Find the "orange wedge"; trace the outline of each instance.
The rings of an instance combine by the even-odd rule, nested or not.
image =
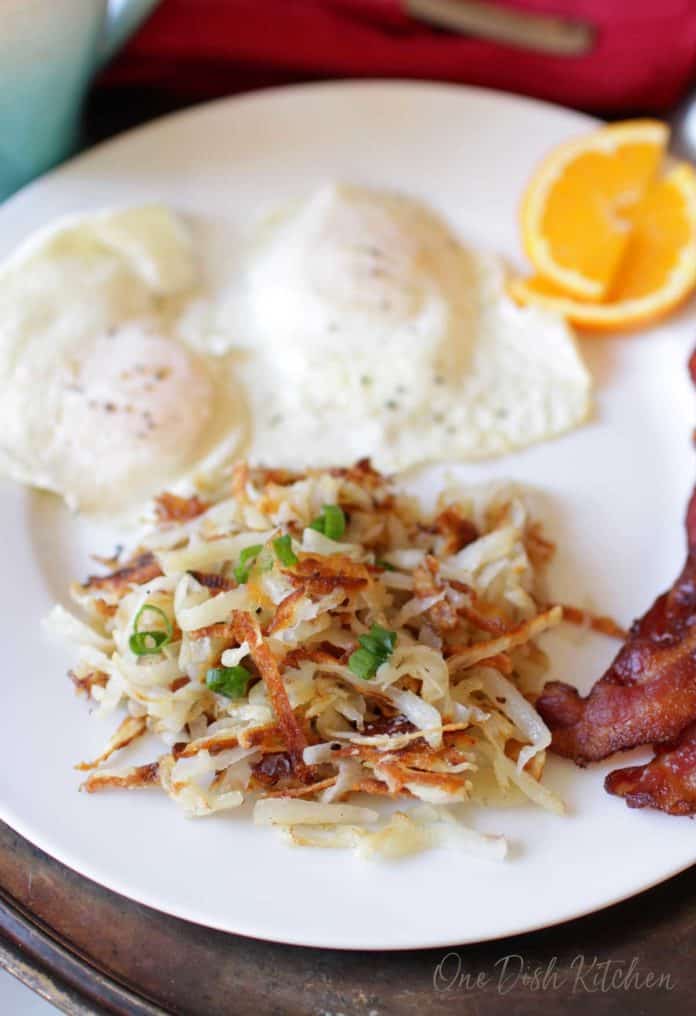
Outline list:
[[[669,134],[667,126],[654,120],[634,120],[607,126],[557,147],[545,159],[535,172],[524,195],[521,211],[521,223],[524,248],[538,274],[570,295],[585,300],[599,300],[607,296],[625,252],[630,235],[629,211],[639,202],[654,179],[662,161]]]
[[[643,198],[630,213],[627,241],[605,300],[601,302],[579,300],[549,279],[538,275],[525,279],[514,279],[510,284],[510,293],[520,303],[542,305],[560,312],[571,322],[590,329],[607,330],[625,328],[661,317],[684,300],[696,286],[696,170],[682,162],[649,187]]]

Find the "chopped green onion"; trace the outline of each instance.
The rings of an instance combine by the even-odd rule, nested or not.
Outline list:
[[[387,571],[393,572],[397,570],[395,566],[385,559],[381,558],[377,558],[375,561],[375,565]]]
[[[321,533],[330,539],[336,541],[341,539],[345,532],[346,524],[346,519],[345,514],[340,506],[336,505],[324,505],[322,509],[322,513],[311,523],[309,527]]]
[[[298,563],[298,559],[292,549],[291,542],[291,538],[290,534],[286,534],[273,540],[273,544],[274,550],[279,561],[286,567],[290,567]]]
[[[372,652],[389,657],[395,648],[397,636],[396,632],[388,630],[374,623],[368,635],[363,635],[359,637],[359,641],[362,646]]]
[[[352,653],[349,659],[348,664],[349,668],[355,675],[364,680],[373,678],[380,663],[377,657],[366,649],[362,648]]]
[[[375,676],[377,669],[391,656],[396,644],[397,634],[373,623],[369,633],[358,637],[361,648],[352,653],[348,662],[349,669],[357,676],[365,680],[370,679]]]
[[[256,560],[256,568],[261,572],[266,572],[272,570],[274,561],[272,552],[269,547],[264,547]]]
[[[248,580],[250,571],[256,558],[263,549],[262,543],[244,548],[241,552],[238,563],[234,569],[234,575],[235,579],[239,585],[245,584]]]
[[[173,629],[171,622],[165,611],[153,604],[145,603],[137,612],[133,621],[133,632],[129,640],[129,647],[134,654],[140,656],[158,654],[165,645],[172,641]],[[157,629],[140,631],[139,626],[141,617],[147,610],[156,614],[164,621],[165,630]]]
[[[248,684],[252,679],[251,673],[242,666],[212,668],[207,671],[206,684],[211,691],[231,699],[239,699],[246,695]]]

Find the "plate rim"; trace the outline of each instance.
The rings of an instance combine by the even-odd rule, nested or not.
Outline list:
[[[86,863],[77,857],[72,849],[54,850],[40,831],[34,832],[32,821],[26,821],[0,798],[0,818],[37,847],[66,867],[115,893],[170,916],[224,932],[282,944],[367,952],[418,950],[479,943],[514,937],[557,926],[600,911],[646,892],[691,867],[696,861],[696,848],[693,860],[680,864],[642,884],[638,889],[622,891],[590,907],[572,906],[552,919],[531,920],[528,924],[518,925],[515,930],[466,936],[453,940],[452,936],[432,937],[425,941],[417,938],[386,946],[374,940],[366,943],[342,942],[335,934],[330,945],[308,935],[270,934],[249,921],[235,917],[235,929],[189,907],[166,905],[146,892],[123,888],[123,879],[111,877],[90,861]],[[476,86],[407,78],[340,79],[318,82],[305,82],[272,87],[196,103],[135,126],[98,143],[27,184],[0,205],[0,217],[28,199],[48,182],[70,174],[76,167],[121,146],[127,146],[142,134],[155,133],[163,127],[178,126],[217,110],[274,101],[279,98],[345,91],[405,91],[453,96],[478,96],[542,113],[553,111],[574,119],[579,127],[596,125],[601,122],[597,117],[547,101],[504,91]]]
[[[156,130],[175,121],[180,122],[228,105],[251,105],[264,99],[272,100],[290,94],[337,90],[408,89],[453,94],[465,93],[489,97],[531,108],[556,112],[575,118],[579,124],[585,123],[589,128],[606,122],[598,116],[543,99],[483,86],[416,78],[388,77],[341,78],[318,81],[307,81],[271,86],[205,100],[163,114],[104,139],[63,161],[22,186],[0,203],[0,213],[26,198],[35,189],[69,171],[92,156],[131,140],[141,134]]]

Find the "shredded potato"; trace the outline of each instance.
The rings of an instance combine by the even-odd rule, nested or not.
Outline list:
[[[99,758],[80,767],[90,770],[86,790],[159,786],[189,814],[203,816],[255,800],[255,822],[284,828],[292,843],[354,846],[362,855],[394,857],[444,843],[500,860],[506,852],[503,838],[482,837],[447,810],[482,799],[484,786],[522,795],[537,805],[560,814],[563,804],[541,781],[550,734],[525,692],[531,672],[542,675],[546,659],[534,640],[570,611],[540,599],[538,570],[549,556],[536,553],[541,536],[517,489],[447,490],[431,516],[364,461],[350,468],[294,474],[239,465],[230,480],[206,479],[204,500],[161,497],[134,553],[112,562],[113,572],[72,588],[85,621],[56,608],[51,626],[80,647],[71,680],[107,713],[125,705],[129,712]],[[162,752],[149,766],[114,768],[113,757],[146,733],[160,737]],[[387,820],[364,802],[398,799],[400,810]],[[336,541],[320,530],[325,506],[335,506]]]

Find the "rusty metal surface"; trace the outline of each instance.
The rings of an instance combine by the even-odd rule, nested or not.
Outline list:
[[[146,1002],[112,981],[109,977],[90,967],[85,959],[78,956],[54,939],[50,931],[39,926],[33,918],[23,913],[15,903],[0,896],[0,966],[68,1016],[99,1016],[112,1012],[127,1013],[131,1016],[158,1016],[164,1011]]]
[[[220,933],[160,914],[108,891],[65,868],[0,823],[0,881],[6,905],[0,907],[0,937],[22,952],[28,970],[38,970],[49,990],[51,976],[63,994],[58,1000],[66,1012],[79,1016],[87,1012],[151,1016],[160,1011],[188,1016],[277,1014],[281,1016],[438,1016],[446,1013],[536,1016],[542,1003],[547,1013],[568,1016],[592,1010],[594,1016],[623,1016],[627,1011],[652,1016],[689,1012],[696,994],[696,968],[691,955],[696,922],[696,868],[624,904],[557,928],[477,946],[403,953],[351,953],[276,945]],[[375,913],[366,915],[366,921],[379,920],[379,901],[375,901]],[[649,974],[661,983],[645,984]]]

